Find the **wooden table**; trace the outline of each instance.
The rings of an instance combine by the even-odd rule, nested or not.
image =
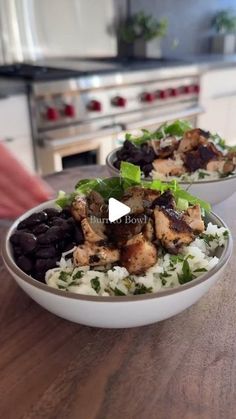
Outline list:
[[[155,325],[125,330],[107,330],[85,327],[63,320],[44,310],[21,291],[0,262],[0,419],[31,419],[147,419],[236,419],[236,259],[232,258],[223,278],[194,306],[175,317]],[[101,167],[88,167],[81,169],[71,170],[47,177],[48,181],[56,189],[71,190],[78,178],[107,175],[106,170]],[[215,210],[228,224],[235,236],[236,232],[236,194],[223,204],[217,206]],[[1,227],[1,238],[6,228],[6,222]]]

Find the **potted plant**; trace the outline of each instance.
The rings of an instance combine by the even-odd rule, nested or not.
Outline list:
[[[213,20],[212,24],[213,28],[217,33],[213,36],[212,49],[215,53],[231,54],[235,53],[236,43],[236,15],[230,10],[223,10],[217,14]]]
[[[144,58],[149,57],[159,58],[161,55],[160,39],[166,35],[168,23],[166,18],[158,20],[150,15],[146,14],[142,11],[133,15],[120,25],[118,32],[118,54],[123,56],[130,57]]]

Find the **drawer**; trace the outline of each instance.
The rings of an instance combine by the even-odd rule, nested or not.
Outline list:
[[[7,137],[15,136],[18,137],[24,135],[29,135],[30,131],[30,124],[28,107],[27,98],[25,95],[19,95],[17,96],[13,96],[5,98],[0,100],[0,139]]]

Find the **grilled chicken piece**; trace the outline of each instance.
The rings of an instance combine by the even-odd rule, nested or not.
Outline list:
[[[138,187],[134,186],[136,187],[131,187],[126,190],[124,196],[123,194],[122,202],[131,208],[131,214],[139,214],[143,213],[145,208],[148,206],[150,206],[153,200],[160,196],[160,192],[151,189]]]
[[[94,217],[94,219],[89,218],[85,218],[81,221],[81,225],[83,232],[85,240],[91,243],[95,243],[106,239],[107,237],[105,234],[105,224],[101,222],[99,222],[99,220]]]
[[[178,253],[179,249],[184,245],[190,244],[194,239],[194,235],[192,230],[190,226],[186,222],[183,218],[183,215],[171,209],[155,208],[154,211],[155,227],[155,231],[156,237],[162,244],[170,253]]]
[[[178,147],[178,145],[179,141],[175,138],[177,137],[170,136],[160,140],[151,140],[151,144],[157,157],[161,158],[165,158],[170,157],[173,153]]]
[[[200,145],[202,144],[206,144],[209,137],[210,133],[202,130],[198,128],[195,129],[191,130],[190,130],[185,133],[182,140],[180,141],[178,149],[178,152],[183,153],[190,151],[196,148]]]
[[[145,239],[149,241],[153,241],[154,237],[154,231],[153,222],[150,218],[144,226],[142,230],[142,233]]]
[[[205,229],[204,223],[201,216],[201,209],[199,204],[197,204],[193,206],[188,208],[184,213],[183,218],[184,220],[189,226],[195,234],[199,234],[203,232]]]
[[[89,215],[92,215],[96,217],[105,217],[104,212],[106,209],[106,207],[105,202],[103,198],[99,193],[95,191],[91,191],[89,195],[87,197],[88,209]]]
[[[179,158],[175,160],[170,158],[168,159],[157,159],[153,161],[153,167],[155,171],[163,175],[164,176],[181,176],[186,171],[184,167],[183,161]]]
[[[77,247],[73,254],[73,261],[76,266],[102,266],[113,263],[117,262],[120,258],[120,254],[118,249],[106,246],[99,246],[93,243],[85,242],[84,244]]]
[[[122,218],[122,222],[116,223],[112,223],[107,225],[107,234],[111,242],[114,240],[118,246],[121,246],[134,236],[140,233],[145,226],[145,225],[147,221],[147,216],[144,214],[137,214],[133,215],[128,215],[127,217],[129,217],[129,222],[126,217]]]
[[[120,260],[122,265],[127,269],[130,274],[140,274],[144,272],[149,268],[155,264],[157,260],[157,251],[156,247],[145,239],[142,233],[140,233],[128,241],[125,246],[121,249],[121,253]]]
[[[176,203],[173,195],[171,191],[169,190],[168,190],[163,193],[156,199],[152,202],[152,208],[154,208],[158,206],[161,207],[169,208],[174,209],[176,208]]]
[[[87,207],[87,203],[85,198],[81,196],[78,196],[72,203],[71,207],[71,211],[73,218],[77,221],[81,221],[82,219],[87,217],[87,212],[88,208]]]
[[[228,160],[212,160],[207,164],[206,169],[207,170],[211,172],[214,171],[224,174],[227,174],[233,172],[235,168],[235,164],[232,161]]]

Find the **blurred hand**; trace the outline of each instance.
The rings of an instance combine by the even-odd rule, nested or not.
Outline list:
[[[48,185],[45,183],[38,177],[29,173],[15,158],[5,147],[3,144],[0,144],[0,218],[6,218],[10,219],[15,218],[27,210],[50,198],[52,194],[52,192]]]

